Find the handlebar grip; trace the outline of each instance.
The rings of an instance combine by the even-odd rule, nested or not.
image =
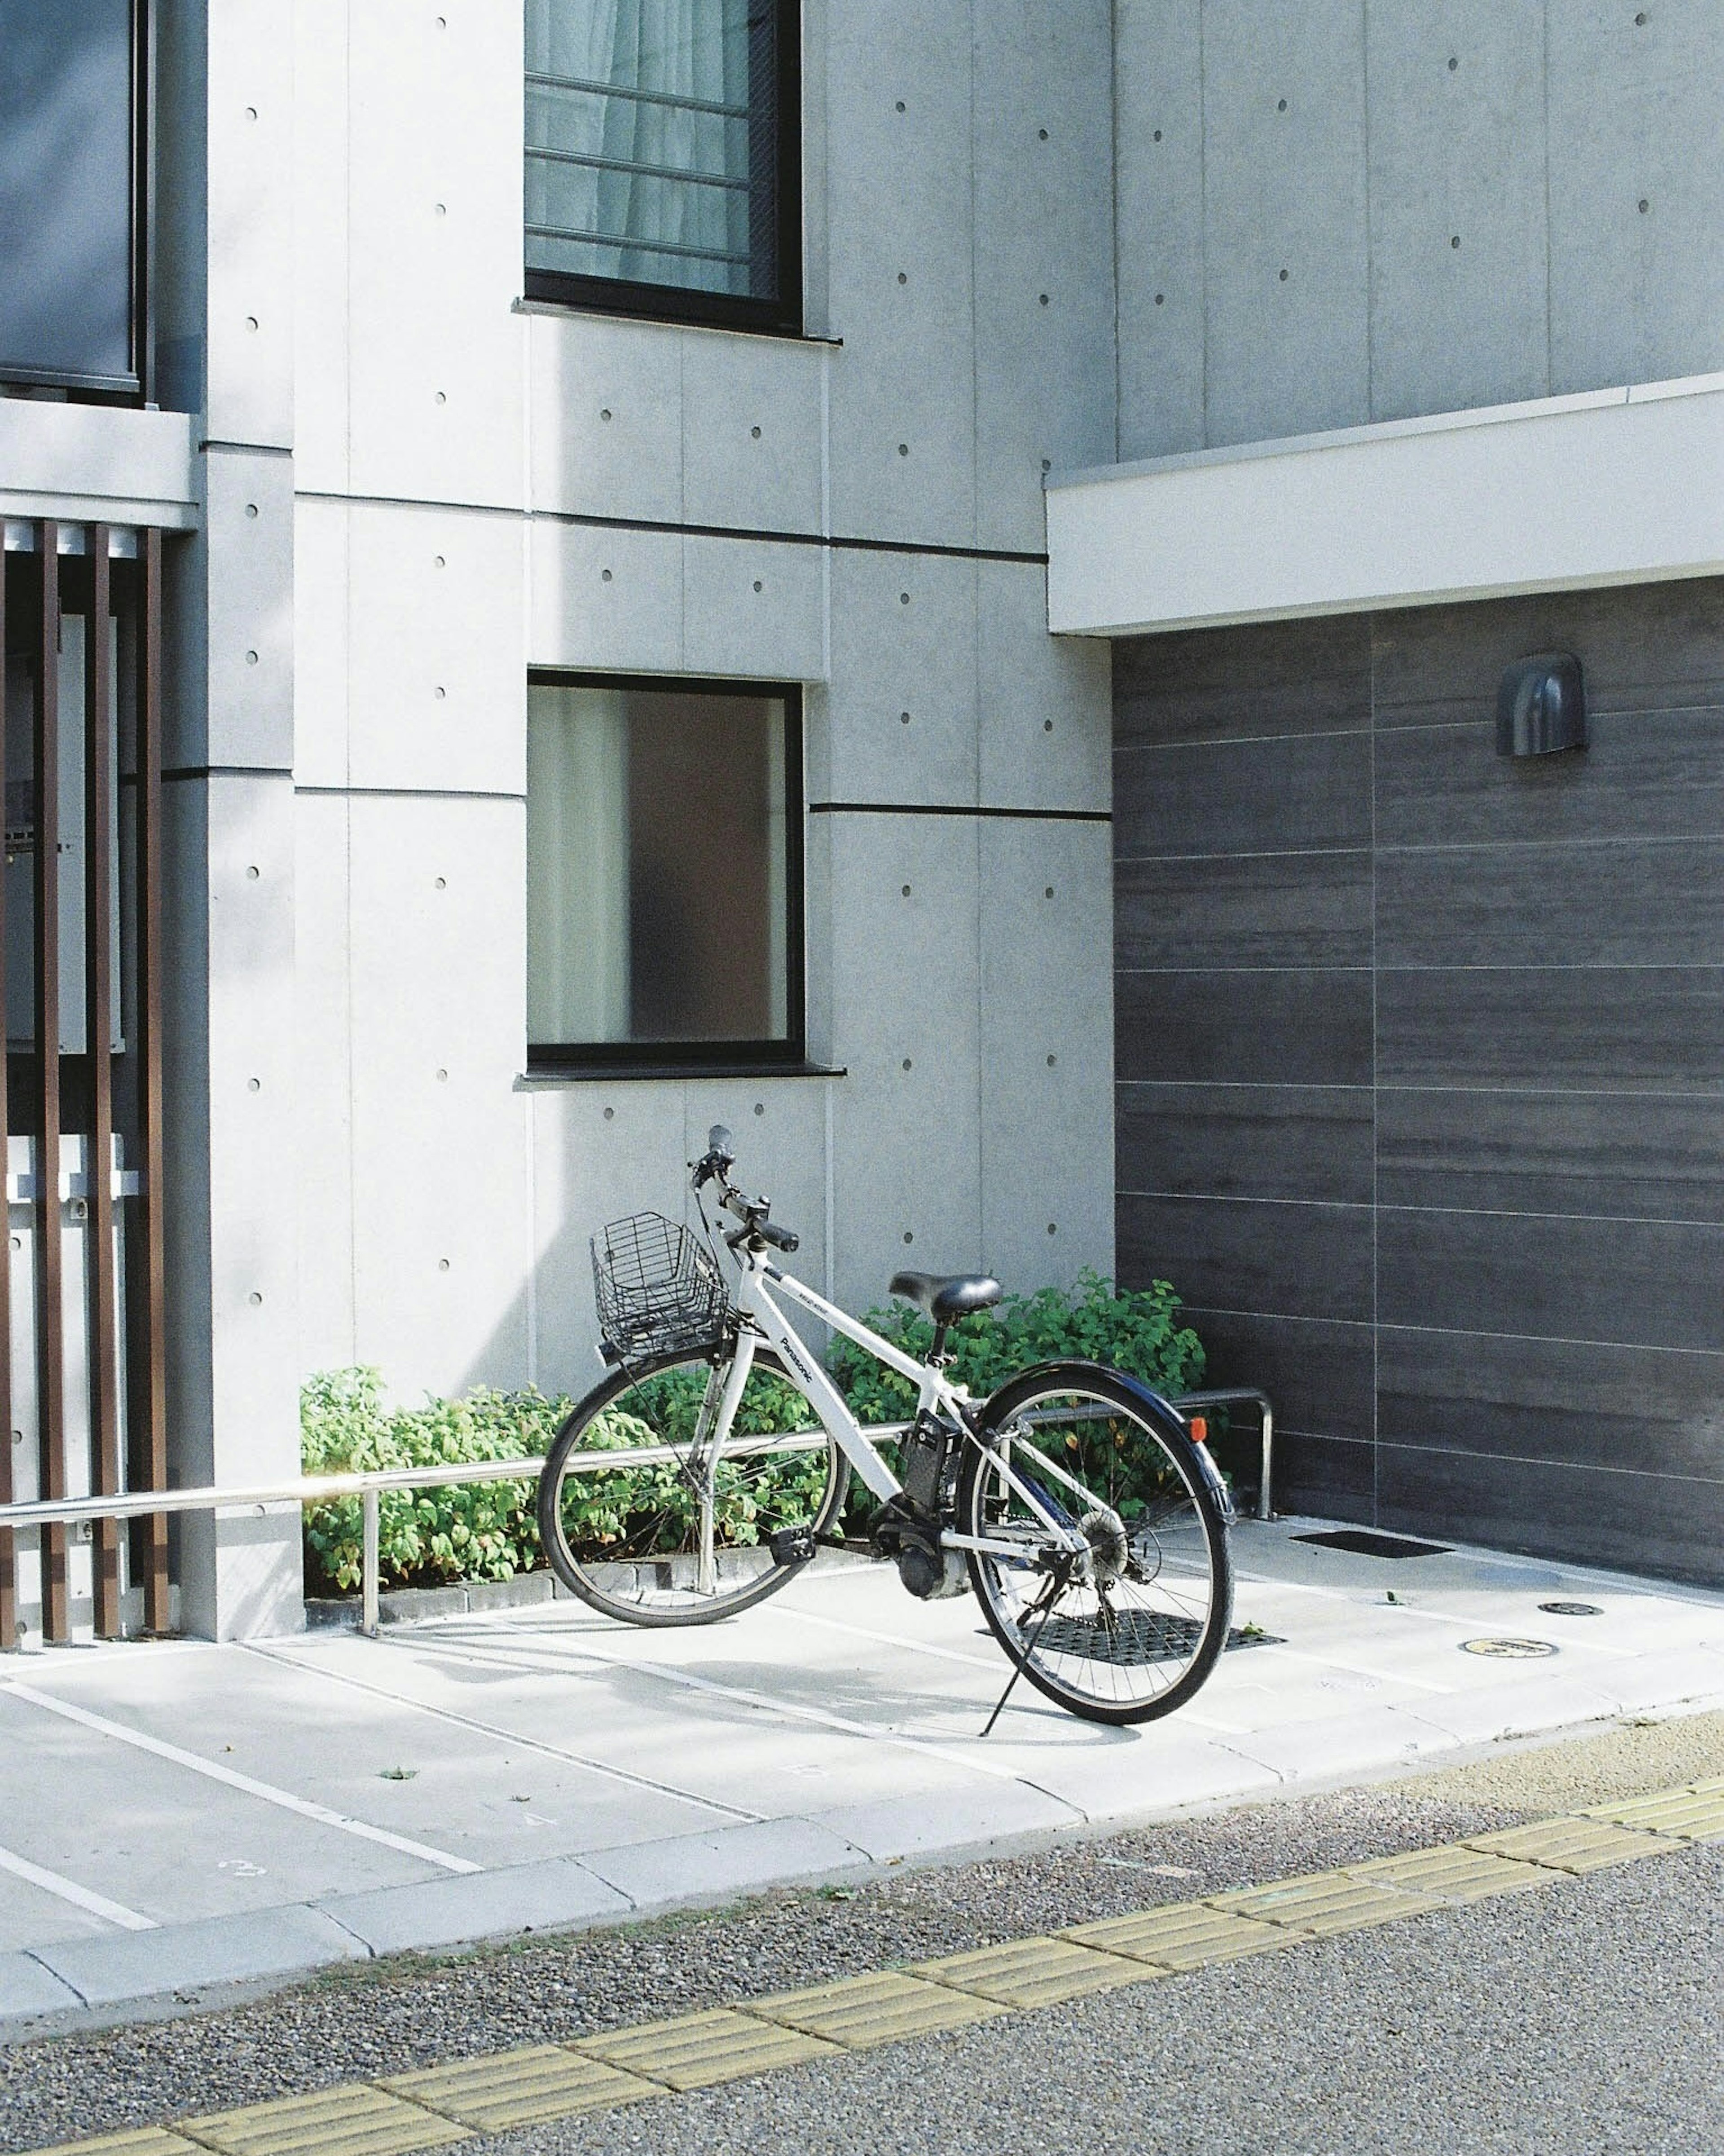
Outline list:
[[[769,1245],[788,1253],[796,1251],[799,1246],[799,1237],[794,1233],[767,1221],[756,1223],[756,1232]]]

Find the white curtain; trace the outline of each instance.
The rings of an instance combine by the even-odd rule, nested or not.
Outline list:
[[[556,267],[587,274],[746,294],[749,290],[750,215],[747,187],[721,187],[656,176],[664,172],[749,179],[749,0],[526,0],[528,73],[656,93],[731,109],[740,118],[620,95],[599,96],[560,88],[529,85],[528,222],[562,231],[602,234],[616,240],[614,247],[551,242]],[[534,148],[549,148],[608,161],[603,167],[535,160]]]
[[[527,1012],[530,1043],[536,1045],[621,1041],[630,1031],[629,856],[627,696],[620,691],[536,683],[529,690],[527,779]]]

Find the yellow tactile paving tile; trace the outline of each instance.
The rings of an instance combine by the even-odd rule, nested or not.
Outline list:
[[[1583,1815],[1655,1832],[1683,1841],[1710,1841],[1724,1838],[1724,1783],[1716,1789],[1670,1791],[1588,1808]]]
[[[702,2087],[831,2054],[834,2047],[804,2033],[725,2007],[579,2040],[578,2051],[678,2091]]]
[[[1020,2009],[1049,2005],[1128,1984],[1155,1980],[1165,1971],[1061,1938],[1039,1937],[1017,1940],[913,1965],[911,1973]]]
[[[1070,1928],[1061,1935],[1079,1944],[1148,1963],[1169,1972],[1183,1971],[1280,1948],[1293,1942],[1285,1929],[1254,1922],[1201,1903],[1167,1905],[1147,1911]]]
[[[1684,1786],[1689,1793],[1702,1795],[1724,1794],[1724,1774],[1696,1780]]]
[[[377,2086],[476,2131],[491,2133],[551,2122],[662,2092],[658,2086],[603,2061],[555,2044],[473,2059],[382,2080]]]
[[[223,2156],[408,2156],[408,2153],[466,2138],[467,2129],[368,2084],[347,2085],[310,2095],[285,2098],[182,2122],[179,2132]]]
[[[170,2130],[157,2127],[121,2131],[81,2142],[57,2144],[34,2153],[34,2156],[198,2156],[197,2145]]]
[[[1547,1884],[1549,1874],[1536,1866],[1462,1845],[1424,1851],[1342,1867],[1351,1877],[1439,1898],[1445,1905],[1467,1904],[1502,1894],[1528,1891]]]
[[[1468,1846],[1578,1876],[1614,1865],[1672,1851],[1682,1844],[1601,1820],[1576,1816],[1544,1820],[1470,1839]]]
[[[747,2011],[827,2039],[849,2049],[861,2049],[987,2019],[1005,2010],[993,2001],[898,1972],[885,1970],[749,2002]]]
[[[1212,1907],[1265,1922],[1285,1927],[1307,1937],[1321,1937],[1364,1928],[1444,1906],[1439,1897],[1429,1892],[1388,1886],[1337,1871],[1275,1881],[1210,1897]]]

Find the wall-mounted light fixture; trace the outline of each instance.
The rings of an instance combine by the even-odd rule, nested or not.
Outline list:
[[[1497,753],[1518,757],[1545,755],[1564,750],[1584,748],[1587,742],[1583,687],[1580,660],[1570,654],[1543,654],[1526,657],[1511,666],[1502,678],[1497,699]]]

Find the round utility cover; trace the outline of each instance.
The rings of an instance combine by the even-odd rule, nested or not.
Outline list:
[[[1542,1613],[1573,1617],[1588,1617],[1604,1614],[1602,1607],[1581,1601],[1557,1600],[1540,1604],[1538,1607]]]
[[[1483,1656],[1501,1658],[1540,1658],[1554,1655],[1557,1650],[1554,1644],[1531,1639],[1507,1637],[1499,1638],[1475,1638],[1461,1643],[1463,1651]]]

